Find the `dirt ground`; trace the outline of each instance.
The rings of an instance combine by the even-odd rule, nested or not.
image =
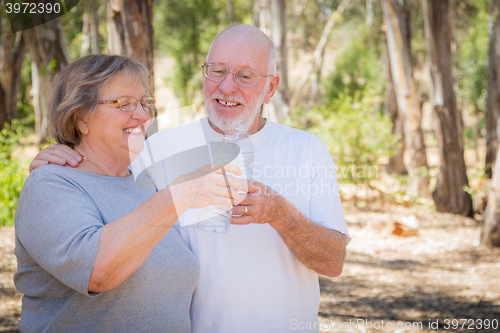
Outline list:
[[[479,225],[475,220],[449,214],[418,212],[399,206],[386,207],[370,211],[366,208],[361,210],[346,202],[344,210],[352,240],[349,245],[343,273],[339,278],[320,277],[321,301],[318,318],[321,332],[461,332],[500,331],[500,249],[491,249],[478,245]],[[0,227],[0,332],[15,332],[21,313],[21,294],[15,290],[12,279],[16,266],[14,254],[14,228]],[[419,225],[417,236],[398,237],[391,234],[393,222],[402,220],[413,214]],[[485,325],[488,318],[493,325],[495,318],[498,330],[479,329],[480,320]],[[302,323],[294,323],[300,328]]]
[[[321,332],[459,332],[500,331],[500,249],[491,249],[479,245],[480,224],[475,220],[450,214],[430,213],[416,213],[400,207],[391,207],[382,212],[364,211],[345,208],[348,229],[352,237],[342,275],[337,278],[320,277],[321,297],[319,316]],[[392,235],[392,222],[402,220],[413,213],[419,225],[418,235],[409,237],[399,237]],[[485,330],[486,319],[497,320],[497,330]],[[484,326],[480,330],[481,320]]]
[[[15,244],[14,239],[14,227],[0,227],[0,332],[18,332],[17,327],[21,314],[21,300],[22,294],[15,289],[13,281],[13,274],[15,273],[17,266],[15,257],[13,252]]]

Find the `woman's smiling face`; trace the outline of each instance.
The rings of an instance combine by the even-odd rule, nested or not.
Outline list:
[[[128,112],[123,111],[118,108],[118,104],[99,104],[92,116],[90,116],[86,123],[81,124],[82,138],[95,149],[99,149],[103,153],[120,158],[124,158],[124,154],[129,154],[132,161],[143,148],[146,128],[151,117],[149,112],[142,107],[140,101],[145,95],[144,88],[139,78],[133,74],[129,74],[119,73],[104,85],[101,94],[100,100],[106,101],[119,99],[124,96],[130,96],[134,97],[138,100],[137,107],[134,111]]]

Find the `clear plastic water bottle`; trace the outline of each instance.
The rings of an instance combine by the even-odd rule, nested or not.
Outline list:
[[[233,163],[237,164],[240,168],[242,172],[242,175],[237,177],[240,179],[244,179],[251,180],[252,178],[254,152],[252,143],[248,134],[248,126],[239,124],[241,125],[237,125],[233,134],[235,143],[240,147],[240,153],[236,159]]]
[[[217,205],[213,205],[206,207],[202,208],[199,215],[197,226],[199,230],[210,232],[214,232],[220,234],[227,234],[230,226],[230,221],[232,213],[232,207]],[[218,147],[222,150],[222,153],[219,151],[212,152],[213,156],[223,154],[222,159],[219,155],[218,158],[214,157],[214,163],[219,162],[224,162],[225,158],[225,151],[227,149],[225,144],[230,143],[234,143],[234,137],[230,135],[224,135],[223,140],[223,145]]]
[[[238,145],[241,150],[235,159],[230,162],[238,165],[242,173],[242,175],[236,177],[240,179],[251,179],[252,175],[253,161],[253,146],[247,132],[249,128],[245,125],[237,125],[232,136],[225,135],[223,139],[223,143],[234,143]],[[197,226],[200,230],[222,234],[227,234],[229,230],[232,213],[232,207],[213,205],[203,208],[200,212]],[[246,192],[240,192],[241,195],[246,195]],[[231,173],[228,173],[230,175],[237,176]]]

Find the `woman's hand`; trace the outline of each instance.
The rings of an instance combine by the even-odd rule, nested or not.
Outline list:
[[[230,174],[241,175],[241,170],[236,164],[228,164],[222,168],[212,171],[213,166],[207,166],[199,169],[191,173],[180,177],[173,182],[169,187],[176,209],[178,216],[181,216],[187,209],[194,208],[201,208],[213,205],[232,206],[237,204],[243,199],[237,191],[246,191],[246,180],[242,181]]]

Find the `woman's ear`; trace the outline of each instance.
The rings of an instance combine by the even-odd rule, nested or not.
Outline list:
[[[87,134],[88,134],[88,125],[87,121],[83,120],[79,120],[77,123],[77,127],[80,132],[82,135]]]

